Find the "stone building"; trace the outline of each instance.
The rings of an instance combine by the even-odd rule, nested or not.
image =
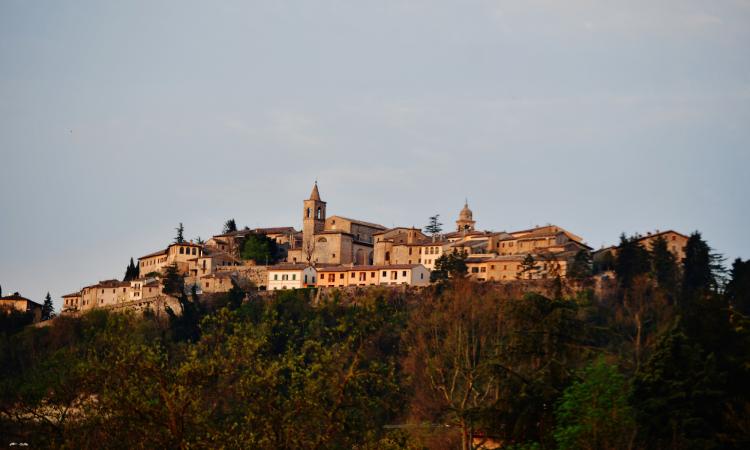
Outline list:
[[[159,273],[163,273],[166,267],[172,265],[176,265],[179,272],[183,274],[188,274],[190,269],[190,261],[195,258],[203,255],[203,246],[190,242],[170,244],[167,248],[138,258],[139,262],[139,273],[143,275],[147,275],[154,272]]]
[[[14,294],[6,296],[0,297],[0,313],[4,312],[8,313],[11,311],[17,311],[23,313],[31,313],[33,317],[33,322],[35,323],[41,320],[42,309],[43,305],[22,296],[17,291]]]
[[[78,292],[67,294],[62,296],[63,301],[63,305],[61,311],[62,314],[70,312],[78,312],[81,308],[81,293],[79,290]]]
[[[316,182],[308,199],[303,201],[303,216],[302,241],[287,251],[287,262],[294,263],[305,263],[310,265],[321,264],[350,264],[361,265],[373,263],[373,234],[386,229],[381,225],[340,216],[326,216],[326,202],[321,199],[318,187]]]
[[[419,286],[427,286],[430,281],[429,271],[422,264],[394,264],[390,265],[337,266],[320,268],[317,270],[318,278],[317,287],[324,287],[371,286],[377,285],[386,286],[404,285]]]

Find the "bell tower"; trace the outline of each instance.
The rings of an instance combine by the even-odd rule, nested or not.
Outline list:
[[[459,218],[456,222],[457,226],[457,231],[461,232],[466,231],[474,231],[475,223],[476,223],[473,219],[473,212],[469,209],[468,205],[468,201],[467,199],[463,208],[459,214]]]
[[[324,230],[326,215],[326,202],[321,200],[316,180],[309,199],[304,200],[303,213],[303,249],[308,247],[314,238],[314,234],[318,233]]]

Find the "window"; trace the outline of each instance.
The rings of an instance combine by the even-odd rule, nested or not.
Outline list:
[[[482,267],[481,267],[480,271],[483,273],[487,272],[486,271],[486,267],[484,266]]]
[[[274,274],[274,279],[275,281],[278,280],[278,274]]]
[[[373,278],[375,277],[376,273],[377,272],[371,272],[370,277]]]
[[[355,272],[351,272],[351,278],[355,278],[356,275]]]
[[[310,208],[307,208],[306,211],[306,217],[309,218],[310,218],[311,211]]]
[[[391,274],[391,278],[392,280],[396,280],[398,276],[398,272],[396,271],[392,271]]]
[[[334,253],[332,253],[332,258],[335,259],[336,258],[336,254]]]
[[[296,274],[292,274],[292,280],[295,280],[296,282]]]
[[[402,276],[405,277],[407,276],[407,271],[403,270],[405,271],[402,271]]]
[[[208,288],[209,287],[209,283],[207,282],[205,282],[205,287]]]
[[[490,270],[494,270],[495,268],[495,266],[494,265],[490,265]]]
[[[288,280],[288,274],[283,274],[282,276],[282,280]]]
[[[180,254],[184,254],[184,250],[186,250],[182,247],[179,247],[179,252]]]
[[[409,255],[412,255],[412,249],[410,246],[409,251]]]
[[[308,280],[308,275],[304,275],[304,283],[307,284]]]
[[[331,282],[335,282],[335,275],[334,273],[330,273],[328,277],[328,281]]]
[[[471,269],[471,273],[478,273],[479,271],[478,267],[472,267]]]
[[[344,279],[344,273],[340,273],[339,279],[340,277],[340,279]]]
[[[387,275],[387,271],[383,271],[382,274],[383,277],[386,277]]]
[[[193,248],[192,251],[192,255],[196,255],[196,253],[197,249],[195,248]]]

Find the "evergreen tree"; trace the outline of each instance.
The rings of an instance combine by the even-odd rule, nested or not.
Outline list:
[[[179,272],[176,264],[167,265],[166,267],[163,280],[163,287],[162,292],[167,295],[178,296],[184,293],[184,277]]]
[[[430,277],[431,282],[444,281],[450,278],[462,278],[468,273],[468,269],[466,265],[466,253],[459,253],[453,252],[448,254],[445,253],[435,260],[435,269],[431,272]]]
[[[538,272],[540,267],[537,265],[533,255],[529,253],[527,254],[519,267],[519,271],[517,275],[517,279],[532,279],[534,274]]]
[[[677,288],[678,278],[678,268],[675,256],[669,251],[667,241],[663,236],[659,236],[653,242],[651,250],[651,256],[652,268],[651,272],[660,287],[670,293],[674,293]]]
[[[728,301],[733,308],[746,316],[750,315],[750,260],[744,261],[738,257],[734,262],[730,274],[730,280],[726,287],[726,296]]]
[[[131,281],[139,277],[139,268],[134,264],[134,260],[131,256],[130,262],[126,269],[125,276],[122,281]]]
[[[576,254],[567,275],[570,278],[580,280],[587,278],[592,275],[592,267],[591,256],[588,251],[581,249]]]
[[[223,234],[227,234],[228,233],[237,231],[237,228],[236,223],[234,218],[231,218],[225,222],[223,229]]]
[[[700,233],[696,231],[690,235],[685,248],[685,258],[683,261],[683,300],[689,301],[697,296],[705,295],[717,288],[717,277],[721,269],[721,261],[720,256],[712,253],[711,249],[703,239]]]
[[[199,245],[204,245],[205,243],[205,241],[199,236],[197,236],[195,240],[195,243]]]
[[[650,257],[649,253],[637,240],[636,236],[628,238],[623,233],[620,238],[620,244],[617,251],[614,269],[621,287],[628,288],[638,275],[649,273],[651,268]]]
[[[185,242],[184,237],[184,227],[182,223],[180,222],[178,227],[176,228],[177,234],[174,241],[175,243],[180,244]]]
[[[607,364],[604,358],[599,358],[583,370],[580,381],[575,382],[565,390],[556,408],[556,426],[554,434],[559,450],[578,449],[584,450],[613,449],[630,449],[634,438],[635,428],[634,414],[629,404],[629,389],[625,379],[614,366]]]
[[[242,245],[241,257],[245,260],[252,260],[259,264],[273,264],[278,259],[279,251],[277,243],[272,239],[265,235],[261,234],[250,234]]]
[[[679,326],[675,326],[662,337],[650,359],[636,376],[634,384],[633,403],[636,409],[642,441],[648,442],[648,448],[663,449],[706,449],[717,448],[716,434],[720,425],[724,404],[721,377],[716,366],[716,360],[713,354],[706,355],[702,347],[687,336]]]
[[[438,234],[442,231],[442,226],[443,224],[439,222],[439,214],[430,217],[428,225],[424,229],[425,233],[430,234],[428,235],[434,236]]]
[[[41,320],[48,320],[52,319],[55,315],[54,314],[54,307],[49,291],[45,298],[42,309],[41,316]]]

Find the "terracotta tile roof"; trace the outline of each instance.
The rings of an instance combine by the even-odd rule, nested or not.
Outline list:
[[[170,248],[174,246],[180,246],[199,247],[199,248],[204,246],[202,245],[191,242],[185,241],[187,242],[179,243],[173,243],[169,244],[167,248]]]
[[[4,300],[9,301],[26,301],[40,307],[42,306],[42,304],[22,296],[19,294],[15,293],[7,296],[1,297],[0,296],[0,301]]]
[[[350,222],[356,224],[373,228],[384,230],[387,228],[383,226],[382,225],[373,223],[350,218],[338,215],[337,215],[329,217],[330,218],[339,218]]]
[[[252,231],[263,234],[281,234],[298,233],[293,227],[270,227],[268,228],[256,228]]]
[[[81,296],[81,292],[79,291],[74,293],[63,295],[60,297],[63,298],[76,297]]]
[[[689,239],[689,237],[681,233],[677,232],[673,230],[666,230],[664,231],[658,231],[654,233],[648,234],[637,239],[639,242],[644,240],[651,239],[655,238],[655,237],[664,235],[669,233],[673,233],[686,239]]]
[[[142,256],[138,258],[139,260],[148,258],[156,256],[163,255],[167,254],[167,249],[163,249],[163,250],[158,251]]]
[[[267,271],[300,271],[305,269],[310,266],[306,264],[298,263],[297,264],[291,263],[283,263],[285,264],[280,264],[268,266]]]

